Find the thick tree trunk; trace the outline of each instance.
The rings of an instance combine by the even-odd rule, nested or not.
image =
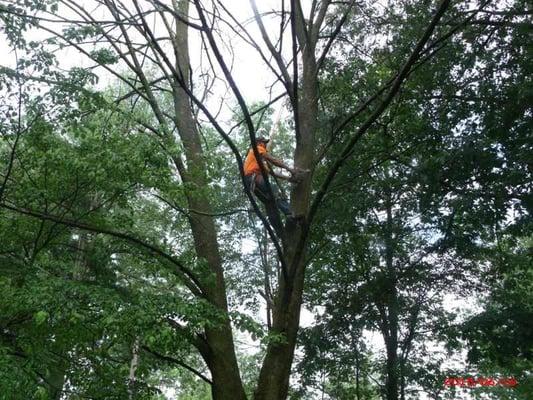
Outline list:
[[[229,322],[223,326],[216,329],[206,329],[205,331],[209,349],[208,355],[204,358],[211,373],[212,382],[212,396],[213,400],[245,400],[246,397],[240,376],[234,349],[231,327]]]
[[[280,275],[280,283],[274,305],[272,333],[279,335],[283,338],[282,342],[276,341],[268,345],[255,394],[254,400],[279,400],[287,398],[289,386],[290,373],[296,345],[304,284],[305,270],[306,248],[305,244],[299,249],[300,239],[304,233],[302,223],[288,223],[284,233],[284,254],[287,260],[289,280],[285,281],[284,277]],[[294,158],[294,166],[311,170],[314,159],[315,149],[315,132],[317,120],[318,108],[316,65],[313,46],[308,46],[304,53],[301,92],[298,98],[298,106],[295,115],[298,120],[298,129],[296,133],[296,146]],[[307,174],[299,184],[295,185],[291,193],[291,208],[296,215],[306,215],[309,209],[311,186],[311,174]]]
[[[215,282],[205,282],[204,289],[207,299],[222,312],[227,315],[228,311],[226,296],[226,291],[221,258],[218,246],[216,229],[213,217],[194,213],[211,214],[211,208],[207,195],[208,186],[205,174],[206,166],[204,161],[198,133],[192,115],[192,111],[184,93],[177,92],[175,99],[179,133],[184,145],[187,162],[187,171],[183,170],[179,159],[175,159],[181,174],[184,184],[190,188],[187,192],[187,198],[189,209],[194,210],[189,217],[189,221],[193,235],[195,250],[198,257],[206,261],[208,267],[215,277]],[[230,322],[228,317],[221,327],[205,329],[205,333],[210,354],[205,358],[212,375],[213,385],[213,398],[219,400],[232,400],[245,399],[236,358]]]
[[[389,333],[385,336],[386,352],[387,356],[386,369],[387,378],[386,383],[386,395],[387,400],[398,400],[398,299],[396,279],[397,280],[393,259],[394,254],[392,202],[390,188],[385,188],[385,203],[387,216],[385,230],[385,259],[387,270],[388,294],[387,292],[388,304],[388,321]]]
[[[386,383],[386,400],[398,400],[398,378],[397,369],[398,365],[397,348],[397,341],[390,337],[386,347],[387,358],[386,367],[386,372],[387,376]]]
[[[190,101],[186,91],[181,85],[189,83],[188,29],[186,24],[176,20],[175,46],[177,62],[176,68],[181,76],[174,86],[174,104],[177,128],[185,151],[185,166],[178,155],[174,155],[174,162],[179,171],[184,184],[187,189],[186,193],[189,209],[193,211],[188,215],[194,241],[195,250],[198,257],[205,260],[209,269],[215,276],[215,282],[204,282],[203,289],[209,302],[227,316],[228,310],[225,284],[214,219],[210,216],[211,206],[208,197],[208,186],[207,169],[199,134]],[[236,357],[230,321],[228,317],[223,324],[215,328],[205,328],[205,337],[208,349],[201,352],[212,374],[212,395],[214,400],[240,400],[246,398],[240,375]],[[184,0],[174,3],[175,10],[187,19],[189,2]],[[168,138],[171,142],[174,138]]]
[[[275,400],[285,399],[288,393],[290,372],[295,349],[298,330],[303,289],[304,273],[303,265],[300,262],[294,281],[294,286],[288,289],[283,281],[281,285],[275,300],[271,333],[277,335],[275,339],[268,345],[266,355],[261,370],[258,383],[255,394],[254,400]]]

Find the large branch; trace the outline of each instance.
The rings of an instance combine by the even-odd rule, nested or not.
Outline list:
[[[177,259],[156,246],[146,242],[136,237],[129,234],[102,227],[95,226],[56,216],[42,213],[28,209],[19,208],[5,203],[0,203],[0,207],[21,214],[33,217],[41,220],[45,220],[91,232],[105,234],[117,238],[125,240],[140,247],[145,249],[169,262],[177,268],[178,275],[189,290],[197,296],[204,297],[201,283],[190,269],[186,267]]]
[[[297,18],[295,0],[291,0],[290,22],[291,30],[293,72],[293,82],[292,89],[293,95],[292,100],[292,104],[294,119],[294,124],[297,146],[301,138],[300,131],[299,104],[298,83],[299,85],[298,74],[298,51],[297,28],[298,23]],[[303,42],[300,44],[303,50],[303,45],[309,45],[309,43]],[[299,18],[303,19],[303,15],[301,13]],[[304,41],[305,37],[300,39]]]
[[[199,371],[182,361],[173,357],[162,354],[148,347],[149,346],[142,345],[141,348],[145,351],[159,359],[178,365],[184,368],[200,378],[212,386],[212,381]]]
[[[313,51],[316,43],[310,35],[310,31],[312,27],[312,21],[309,21],[309,27],[307,26],[307,22],[303,12],[300,0],[291,0],[291,15],[294,14],[296,24],[295,27],[295,33],[301,48],[303,51],[304,46],[312,46]]]
[[[311,29],[311,33],[310,38],[313,42],[317,42],[321,26],[324,20],[329,6],[332,0],[323,0],[321,4],[315,20],[312,24]],[[311,22],[314,14],[314,9],[310,16],[310,20]],[[353,0],[352,3],[355,1]]]

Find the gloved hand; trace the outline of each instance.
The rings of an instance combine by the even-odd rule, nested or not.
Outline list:
[[[304,178],[310,171],[311,170],[303,169],[295,167],[291,172],[291,176],[289,180],[289,182],[293,183],[297,183],[301,182]]]

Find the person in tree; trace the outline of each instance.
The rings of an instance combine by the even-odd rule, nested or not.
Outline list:
[[[282,226],[276,208],[280,210],[286,217],[294,217],[287,200],[280,196],[279,192],[275,187],[271,185],[272,193],[268,191],[267,184],[261,173],[260,167],[254,153],[253,148],[249,148],[244,164],[244,174],[245,182],[247,186],[265,206],[269,220],[279,236],[282,231]],[[267,146],[269,139],[264,137],[260,137],[256,139],[258,152],[261,158],[266,173],[293,183],[299,182],[304,171],[298,168],[291,168],[282,161],[274,157],[268,153]],[[271,164],[286,170],[292,174],[289,176],[277,173],[268,165]]]

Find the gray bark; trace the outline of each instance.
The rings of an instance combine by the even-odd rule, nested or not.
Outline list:
[[[199,211],[189,215],[189,221],[193,236],[195,249],[198,257],[205,260],[210,270],[215,275],[215,284],[203,284],[207,299],[224,314],[228,315],[225,283],[214,218],[210,216],[211,206],[207,195],[208,187],[207,168],[198,130],[190,100],[186,91],[177,81],[173,89],[176,124],[185,152],[185,166],[176,154],[174,162],[187,189],[186,194],[189,208]],[[230,321],[228,317],[222,325],[215,328],[205,328],[205,337],[208,349],[203,349],[201,353],[211,372],[212,378],[212,390],[213,400],[238,400],[246,398],[242,384],[236,357]],[[176,68],[181,76],[180,81],[189,84],[189,71],[188,29],[186,24],[180,21],[176,21],[175,47],[177,62]],[[189,5],[188,1],[184,0],[174,4],[176,11],[187,19]]]

